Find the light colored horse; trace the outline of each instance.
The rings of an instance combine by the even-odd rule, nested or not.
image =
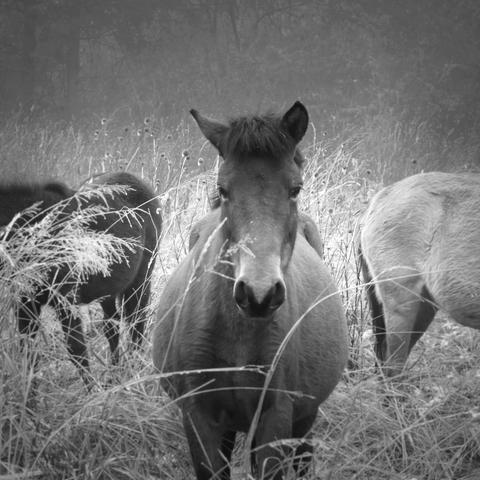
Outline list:
[[[412,348],[429,326],[439,308],[459,323],[480,330],[480,174],[454,174],[433,172],[411,176],[383,189],[374,196],[364,216],[360,242],[360,254],[365,282],[371,282],[367,288],[376,340],[375,351],[386,375],[391,376],[400,373]]]

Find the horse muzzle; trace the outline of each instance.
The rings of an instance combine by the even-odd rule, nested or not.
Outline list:
[[[283,279],[279,278],[273,279],[267,286],[264,281],[258,284],[253,283],[245,277],[240,277],[235,282],[233,294],[236,304],[244,315],[248,317],[261,318],[268,318],[284,303],[286,296],[286,287]]]

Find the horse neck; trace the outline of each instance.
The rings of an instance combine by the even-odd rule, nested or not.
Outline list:
[[[45,190],[40,187],[13,187],[0,192],[0,225],[4,225],[10,222],[15,215],[30,207],[36,203],[40,203],[40,210],[43,211],[58,202],[64,199],[64,196],[57,192]]]

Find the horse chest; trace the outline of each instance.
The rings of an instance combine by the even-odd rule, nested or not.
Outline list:
[[[228,367],[244,367],[248,365],[263,365],[265,351],[261,335],[256,335],[252,332],[235,332],[236,334],[232,335],[227,333],[218,335],[214,344],[214,355],[217,362],[222,365]]]
[[[221,341],[216,345],[215,354],[216,359],[222,365],[234,367],[242,367],[246,365],[252,364],[256,355],[251,346],[243,342],[227,341]]]

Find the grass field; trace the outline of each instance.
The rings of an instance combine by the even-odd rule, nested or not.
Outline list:
[[[325,243],[326,261],[342,293],[349,323],[351,368],[330,398],[321,407],[315,427],[315,465],[310,478],[326,480],[374,479],[397,480],[472,480],[480,478],[480,333],[460,327],[440,315],[416,348],[409,361],[405,383],[386,387],[375,373],[368,314],[355,257],[355,240],[359,220],[371,196],[384,184],[425,169],[478,170],[478,145],[467,148],[459,144],[434,144],[421,126],[404,128],[383,117],[353,134],[348,130],[329,138],[312,129],[302,146],[307,160],[301,206],[318,224]],[[87,392],[67,354],[60,329],[49,308],[42,315],[43,328],[36,345],[39,358],[38,379],[28,376],[10,303],[5,297],[0,308],[0,480],[27,479],[182,479],[194,478],[177,408],[161,391],[151,363],[149,327],[144,350],[123,356],[121,367],[110,368],[107,343],[102,334],[98,306],[81,307],[97,387]],[[15,179],[57,177],[77,187],[91,174],[124,169],[143,177],[159,194],[163,208],[164,224],[154,281],[151,322],[155,322],[155,305],[167,277],[186,253],[190,226],[209,209],[208,196],[215,182],[216,155],[187,124],[169,131],[156,119],[146,118],[142,124],[125,126],[114,119],[100,119],[84,130],[23,122],[13,118],[0,129],[0,164],[4,178]],[[35,383],[38,391],[33,402],[30,394]]]

